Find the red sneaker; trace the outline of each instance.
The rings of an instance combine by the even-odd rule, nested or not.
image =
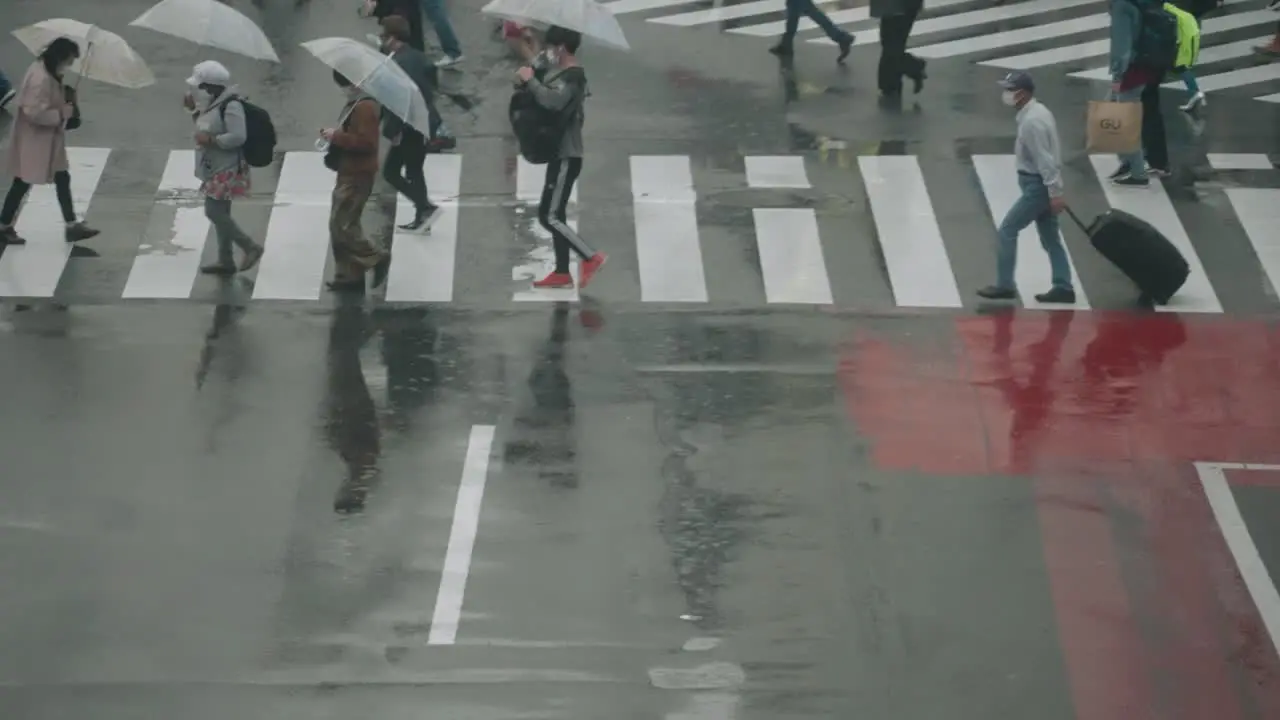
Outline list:
[[[562,273],[552,272],[542,279],[533,282],[533,288],[548,289],[572,288],[574,284],[572,276],[568,273]]]
[[[580,268],[580,277],[581,275],[580,287],[584,288],[588,286],[595,273],[599,271],[607,262],[608,256],[601,252],[597,252],[591,258],[581,263]]]

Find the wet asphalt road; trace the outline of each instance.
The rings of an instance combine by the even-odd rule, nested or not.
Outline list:
[[[175,104],[197,49],[125,26],[147,3],[128,0],[58,12],[120,30],[149,61],[160,83],[137,93],[86,85],[80,145],[114,148],[113,184],[94,198],[90,219],[104,228],[95,258],[72,258],[57,297],[70,307],[5,308],[0,345],[0,459],[0,715],[21,720],[276,717],[650,719],[863,718],[932,719],[1276,718],[1280,669],[1255,568],[1245,570],[1197,461],[1279,463],[1280,336],[1272,319],[1276,299],[1236,225],[1216,252],[1200,240],[1221,226],[1221,186],[1280,186],[1268,170],[1217,175],[1200,208],[1182,212],[1228,313],[1185,316],[1126,312],[988,313],[966,297],[958,314],[893,309],[879,266],[838,245],[829,252],[837,308],[768,307],[761,301],[668,307],[641,303],[625,249],[581,302],[512,304],[510,285],[460,278],[457,304],[262,303],[199,284],[188,302],[120,302],[118,295],[152,204],[164,153],[187,147],[189,126]],[[764,42],[625,20],[634,55],[591,54],[590,147],[609,147],[583,187],[606,198],[581,216],[600,229],[630,214],[623,155],[689,153],[708,199],[699,205],[711,291],[761,281],[741,268],[747,209],[772,202],[817,207],[824,231],[867,228],[867,207],[841,188],[857,155],[911,152],[935,162],[929,180],[970,192],[954,158],[972,152],[1009,152],[1012,124],[989,85],[1000,73],[963,62],[934,62],[927,93],[899,113],[874,102],[868,47],[856,50],[846,71],[812,48],[781,75]],[[472,2],[451,7],[469,62],[447,81],[469,111],[445,105],[463,154],[486,158],[461,195],[473,205],[458,264],[508,274],[512,217],[500,203],[512,154],[503,116],[509,70]],[[217,55],[274,114],[284,150],[305,150],[341,104],[325,70],[296,45],[314,37],[365,33],[348,2],[274,3],[260,17],[285,62],[276,69]],[[1217,100],[1203,133],[1175,138],[1174,153],[1203,169],[1203,152],[1280,153],[1276,111],[1240,95]],[[1224,470],[1263,567],[1279,573],[1272,470]],[[734,175],[746,154],[802,154],[817,190],[753,196]],[[938,217],[973,238],[972,253],[952,257],[957,277],[972,285],[991,267],[986,210],[942,197]],[[1041,94],[1056,107],[1083,102],[1091,90],[1046,75]],[[1117,278],[1089,287],[1095,308],[1119,306],[1131,290]],[[46,5],[0,1],[15,27],[47,17]],[[1060,110],[1065,140],[1079,163],[1082,125]],[[0,60],[13,75],[27,62],[23,49],[4,40]]]

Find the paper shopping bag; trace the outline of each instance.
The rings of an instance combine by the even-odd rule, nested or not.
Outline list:
[[[1141,147],[1142,105],[1138,102],[1089,101],[1087,116],[1087,150],[1092,153],[1115,153],[1120,154],[1138,152]]]

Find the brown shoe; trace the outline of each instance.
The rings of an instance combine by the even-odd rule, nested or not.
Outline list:
[[[94,237],[100,233],[99,230],[89,227],[83,221],[67,226],[65,233],[66,242],[77,242]]]
[[[0,245],[26,245],[26,240],[17,233],[15,227],[8,227],[6,228],[0,228]]]

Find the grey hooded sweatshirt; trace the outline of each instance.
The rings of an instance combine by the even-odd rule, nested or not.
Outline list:
[[[247,139],[246,121],[243,105],[236,98],[238,91],[237,86],[229,86],[205,109],[198,108],[194,114],[195,130],[213,135],[214,143],[206,147],[197,147],[195,154],[195,176],[202,180],[208,180],[218,173],[236,169],[242,161],[242,147]],[[221,108],[226,104],[225,119]]]

